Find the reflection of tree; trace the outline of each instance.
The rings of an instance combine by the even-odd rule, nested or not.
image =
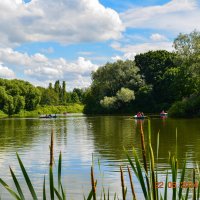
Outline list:
[[[138,145],[140,140],[139,139],[139,135],[136,134],[135,129],[135,125],[134,120],[128,119],[128,117],[112,116],[98,116],[100,117],[92,118],[87,118],[87,122],[89,125],[89,127],[92,131],[94,139],[94,143],[95,147],[100,154],[104,157],[108,158],[110,160],[118,160],[126,158],[123,148],[124,147],[127,149],[131,149],[134,143],[135,145],[136,143],[136,148]]]
[[[39,126],[41,122],[39,120],[31,119],[15,119],[9,118],[11,119],[7,119],[1,120],[0,125],[0,138],[1,136],[0,145],[0,149],[4,149],[13,146],[16,148],[20,148],[21,147],[26,146],[26,147],[32,144],[34,139],[38,134],[38,131],[35,131],[35,128]]]
[[[140,159],[142,159],[141,153],[140,134],[140,129],[137,123],[127,117],[113,116],[101,116],[94,118],[87,118],[87,122],[93,134],[94,140],[94,144],[96,151],[100,153],[105,159],[119,161],[126,158],[123,148],[124,146],[127,150],[131,150],[133,146],[137,149]],[[169,161],[168,163],[169,152],[175,153],[176,147],[176,127],[178,131],[177,151],[178,153],[178,160],[182,162],[186,157],[186,153],[188,153],[188,161],[190,164],[200,160],[200,150],[198,144],[200,139],[199,134],[199,124],[200,120],[191,120],[183,119],[179,120],[171,119],[166,119],[165,123],[163,123],[162,119],[152,119],[151,122],[152,133],[151,138],[154,151],[156,156],[157,135],[159,130],[160,132],[159,162],[163,168],[167,168]],[[147,136],[148,138],[147,129],[147,120],[145,120],[144,124],[145,142],[147,142]]]
[[[160,138],[159,157],[161,158],[158,163],[168,163],[168,158],[169,152],[175,153],[176,149],[176,127],[177,129],[178,134],[177,141],[177,146],[178,160],[182,162],[186,157],[186,152],[187,154],[187,160],[189,164],[197,162],[195,161],[200,161],[200,156],[199,139],[200,141],[199,132],[199,126],[200,120],[196,119],[188,120],[190,119],[167,119],[164,125],[161,119],[156,119],[152,120],[151,119],[152,131],[152,143],[154,150],[156,153],[157,134],[160,129]]]
[[[51,119],[21,119],[8,118],[10,119],[5,119],[1,120],[0,125],[0,138],[1,136],[0,145],[0,149],[16,148],[26,147],[27,148],[31,147],[37,139],[40,136],[40,140],[44,140],[48,139],[48,134],[50,139],[51,128],[53,128],[56,135],[58,146],[63,141],[66,146],[67,138],[67,120],[65,119],[55,119],[57,120]],[[13,150],[16,151],[18,150]]]

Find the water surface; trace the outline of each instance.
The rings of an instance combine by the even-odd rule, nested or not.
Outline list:
[[[26,194],[29,198],[29,192],[25,184],[16,159],[16,152],[18,152],[25,165],[28,172],[41,199],[42,196],[42,184],[44,175],[48,176],[49,152],[49,147],[51,130],[54,130],[55,146],[55,160],[57,164],[59,151],[62,151],[63,159],[63,182],[67,192],[67,196],[71,199],[83,199],[83,194],[87,195],[90,190],[90,167],[92,163],[92,154],[95,164],[95,175],[98,180],[98,186],[100,189],[103,182],[107,191],[108,187],[112,195],[116,191],[119,197],[121,197],[119,166],[122,165],[126,171],[127,160],[123,148],[131,150],[134,145],[141,159],[140,142],[140,123],[127,116],[97,116],[89,117],[80,114],[76,115],[60,116],[56,119],[22,118],[0,119],[0,177],[14,187],[9,172],[9,166],[12,167],[22,184]],[[176,129],[178,130],[177,151],[180,162],[180,167],[187,154],[187,167],[191,168],[200,161],[200,119],[165,119],[151,118],[152,136],[152,142],[154,150],[156,150],[157,133],[160,132],[160,139],[159,156],[158,160],[159,164],[160,181],[164,181],[163,175],[169,167],[168,160],[169,150],[173,153],[176,151]],[[134,178],[136,191],[140,199],[142,199],[141,190],[137,182],[135,176]],[[11,199],[5,190],[1,188],[0,193],[2,199]],[[145,131],[145,139],[147,142],[147,123],[146,119],[143,123]],[[125,172],[125,177],[126,183],[129,188],[129,183]],[[191,174],[187,174],[188,181],[190,182]],[[100,162],[100,171],[98,164]],[[131,195],[129,190],[128,195]]]

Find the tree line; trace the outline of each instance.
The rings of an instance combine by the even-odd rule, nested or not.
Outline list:
[[[48,88],[40,87],[35,87],[30,83],[26,81],[14,79],[15,80],[0,79],[0,110],[9,115],[16,114],[23,110],[31,111],[36,109],[39,106],[51,105],[55,106],[60,105],[66,105],[70,103],[80,103],[82,102],[84,90],[82,89],[76,88],[71,92],[66,92],[66,83],[64,80],[61,84],[58,79],[54,84],[50,83]]]
[[[174,116],[184,116],[188,115],[192,116],[200,114],[200,96],[199,98],[200,89],[200,32],[194,31],[189,34],[179,34],[175,39],[173,45],[175,50],[172,53],[165,50],[151,51],[136,55],[134,61],[128,60],[124,61],[120,60],[113,63],[108,63],[101,67],[95,72],[92,73],[92,86],[87,89],[85,97],[85,113],[128,113],[140,111],[151,113],[159,112],[162,110],[168,110]]]

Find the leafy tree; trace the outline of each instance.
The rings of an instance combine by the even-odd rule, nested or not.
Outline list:
[[[109,97],[105,96],[103,99],[103,100],[100,101],[100,104],[105,108],[110,108],[108,109],[113,108],[115,107],[115,102],[116,104],[117,98],[115,97]]]
[[[21,109],[22,111],[25,107],[25,98],[22,96],[17,95],[13,97],[13,101],[15,112],[15,113],[19,113]]]
[[[34,87],[29,87],[27,94],[26,92],[25,101],[25,109],[28,110],[32,110],[36,109],[36,108],[39,104],[41,96],[41,94],[39,90],[40,89],[38,89]]]
[[[61,98],[61,102],[64,103],[66,102],[66,83],[64,80],[62,84]]]
[[[76,88],[74,88],[73,91],[74,93],[75,91],[78,96],[80,102],[83,102],[84,101],[84,97],[85,93],[84,89]]]
[[[59,103],[59,97],[57,93],[52,89],[48,88],[49,89],[43,89],[40,102],[41,105],[58,105]]]
[[[71,95],[71,99],[72,103],[79,103],[80,101],[78,96],[76,92],[72,92]]]
[[[92,73],[92,84],[90,90],[86,92],[85,102],[86,104],[85,108],[85,112],[98,113],[106,112],[103,108],[104,102],[108,102],[113,101],[112,97],[116,97],[117,96],[117,92],[121,90],[122,87],[126,88],[135,92],[136,94],[140,87],[141,87],[145,85],[145,83],[143,79],[140,74],[139,69],[135,64],[133,61],[128,60],[126,61],[118,61],[114,63],[108,63],[102,67],[100,67],[97,71]],[[120,107],[119,102],[118,100],[117,105],[117,107]],[[104,97],[111,97],[109,98],[105,98],[104,100]]]
[[[142,54],[136,55],[135,60],[136,64],[140,69],[142,75],[144,76],[146,83],[151,85],[152,87],[152,96],[157,105],[157,107],[156,111],[158,111],[162,109],[167,109],[170,105],[173,102],[177,99],[178,95],[174,95],[174,93],[177,89],[178,85],[179,84],[174,84],[174,82],[177,78],[179,74],[178,73],[179,71],[175,61],[176,61],[176,55],[175,53],[171,53],[164,50],[161,50],[157,51],[151,51]]]
[[[54,85],[54,89],[57,94],[60,94],[60,89],[61,89],[59,80],[57,80]]]
[[[181,71],[184,77],[186,77],[186,81],[189,80],[185,85],[190,85],[191,92],[188,95],[195,92],[198,93],[200,89],[200,32],[194,31],[188,34],[179,34],[178,36],[174,41],[175,52],[178,54],[179,58],[177,61],[181,67]]]
[[[131,101],[135,99],[134,91],[131,90],[127,88],[123,88],[123,87],[117,92],[117,96],[116,94],[118,100],[122,100],[121,101],[126,103]]]

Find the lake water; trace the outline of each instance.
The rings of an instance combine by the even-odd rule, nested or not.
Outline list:
[[[115,191],[121,199],[121,188],[119,168],[120,164],[124,167],[125,175],[125,181],[128,188],[128,195],[130,195],[130,189],[126,169],[127,161],[123,147],[130,151],[134,145],[141,159],[139,123],[128,116],[85,116],[80,114],[61,116],[55,119],[21,118],[0,119],[0,177],[13,187],[14,187],[9,171],[9,165],[14,170],[22,185],[28,200],[31,199],[19,167],[16,157],[16,152],[18,152],[34,184],[35,189],[42,200],[42,187],[44,175],[48,176],[49,153],[50,136],[52,128],[54,130],[55,148],[55,169],[57,166],[58,156],[60,151],[62,151],[63,161],[63,177],[63,185],[67,192],[68,199],[83,199],[83,193],[87,196],[90,190],[90,167],[92,163],[92,154],[95,167],[95,176],[98,180],[98,186],[97,190],[99,195],[103,183],[106,191],[109,190],[113,196]],[[159,181],[165,181],[163,176],[169,168],[168,159],[169,152],[175,152],[176,146],[176,127],[178,131],[177,150],[180,163],[185,159],[187,152],[187,167],[191,168],[200,162],[200,119],[167,119],[151,118],[152,134],[152,144],[155,151],[156,149],[157,134],[160,130],[160,143],[158,163],[160,176]],[[137,182],[135,176],[133,176],[136,192],[139,199],[143,198],[140,187]],[[10,195],[4,189],[0,188],[0,196],[4,199],[11,199]],[[144,120],[145,140],[147,140],[147,120]],[[189,182],[191,175],[187,174]]]

